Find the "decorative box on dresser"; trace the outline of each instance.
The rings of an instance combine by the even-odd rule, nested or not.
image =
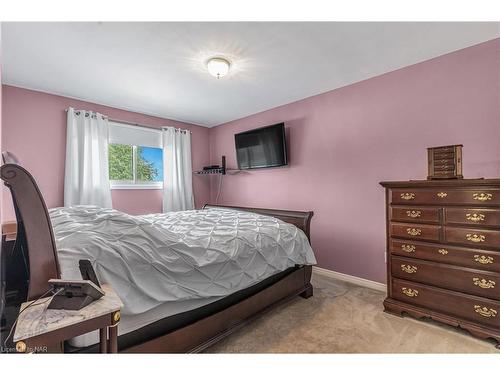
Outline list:
[[[385,311],[400,315],[404,312],[417,318],[427,317],[468,330],[471,334],[483,338],[493,338],[500,344],[500,179],[446,180],[391,182],[380,182],[386,190],[387,243],[387,297],[384,302]]]

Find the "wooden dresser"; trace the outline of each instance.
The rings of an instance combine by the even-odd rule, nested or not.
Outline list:
[[[429,317],[435,320],[464,328],[474,335],[484,338],[493,338],[500,344],[500,179],[479,179],[473,180],[412,181],[400,182],[381,182],[386,189],[387,240],[387,297],[384,302],[385,311],[397,314],[405,312],[414,317]]]

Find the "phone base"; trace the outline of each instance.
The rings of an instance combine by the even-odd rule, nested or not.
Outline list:
[[[90,296],[77,296],[69,297],[65,295],[57,295],[53,297],[53,298],[48,307],[48,309],[52,309],[75,310],[79,310],[93,302],[95,300]]]
[[[104,295],[104,291],[89,280],[72,280],[50,279],[49,284],[52,288],[55,294],[48,307],[50,309],[78,310],[86,306],[92,302],[99,299]]]

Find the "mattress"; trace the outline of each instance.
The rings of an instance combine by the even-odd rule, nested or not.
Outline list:
[[[295,226],[272,217],[253,213],[219,208],[134,216],[114,210],[88,206],[50,209],[50,214],[55,236],[62,278],[73,279],[80,277],[78,262],[81,258],[90,260],[101,283],[111,284],[124,303],[119,331],[120,335],[132,331],[159,319],[199,307],[256,284],[269,277],[296,265],[308,265],[317,263],[305,234]],[[97,334],[88,334],[74,340],[71,345],[86,346],[97,341]]]

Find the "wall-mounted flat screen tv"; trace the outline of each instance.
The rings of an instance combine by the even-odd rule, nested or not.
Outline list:
[[[252,130],[237,134],[235,134],[236,156],[239,169],[251,169],[277,167],[287,165],[287,154],[284,122],[277,124]]]

